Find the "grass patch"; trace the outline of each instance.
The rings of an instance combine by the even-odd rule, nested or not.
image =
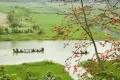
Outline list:
[[[32,34],[26,34],[22,33],[24,34],[18,33],[16,34],[12,35],[14,34],[8,34],[0,35],[0,41],[18,41],[31,40],[52,40],[53,38],[53,36],[44,36],[44,34],[41,35],[35,34],[30,33]]]
[[[18,65],[5,65],[5,69],[8,70],[4,73],[11,75],[11,74],[15,74],[19,76],[22,80],[26,80],[26,76],[28,72],[32,74],[34,76],[40,79],[41,80],[40,78],[45,74],[46,74],[47,71],[51,71],[54,75],[58,75],[62,77],[62,80],[73,80],[69,75],[68,73],[65,73],[62,71],[64,68],[65,67],[59,64],[47,61],[42,61],[44,62],[38,62],[30,63],[26,63]]]

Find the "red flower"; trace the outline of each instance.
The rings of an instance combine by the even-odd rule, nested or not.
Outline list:
[[[87,72],[85,72],[80,76],[86,76],[87,74]]]
[[[55,40],[58,40],[58,37],[56,37]]]
[[[66,66],[70,66],[67,64],[66,62]]]
[[[79,54],[77,52],[74,57],[75,59],[75,57],[79,57]]]
[[[74,67],[73,65],[74,71],[74,72],[78,72],[76,71],[78,70],[76,64]]]
[[[107,54],[106,56],[104,57],[108,59],[109,58]]]
[[[75,46],[75,48],[78,48],[78,46]]]
[[[57,32],[60,33],[61,29],[60,25],[59,27],[58,25]]]

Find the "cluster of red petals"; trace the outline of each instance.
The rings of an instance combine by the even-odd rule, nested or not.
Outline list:
[[[78,66],[74,65],[76,66],[73,66],[74,69],[73,74],[78,71]]]
[[[88,72],[84,72],[81,76],[86,76]]]
[[[112,23],[120,23],[120,19],[110,18]]]
[[[106,10],[102,8],[98,8],[98,10],[103,11],[104,11]]]

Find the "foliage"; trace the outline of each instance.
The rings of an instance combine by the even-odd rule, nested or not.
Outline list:
[[[1,26],[0,28],[0,35],[3,34],[4,34],[4,30]]]
[[[10,25],[10,27],[14,27],[12,28],[18,27],[22,27],[25,21],[29,21],[27,20],[31,19],[28,14],[27,10],[25,8],[21,8],[15,11],[14,10],[8,13],[8,17],[7,17],[9,21]]]
[[[32,28],[34,29],[32,30],[36,30],[38,34],[43,34],[44,29],[42,29],[44,28],[38,25],[34,25]]]
[[[51,71],[49,71],[44,75],[42,76],[41,80],[63,80],[61,76],[55,76],[54,73],[53,75]]]
[[[0,66],[0,75],[4,75],[6,71],[5,67],[4,66]]]
[[[10,28],[2,27],[0,27],[0,35],[11,33],[11,32]]]

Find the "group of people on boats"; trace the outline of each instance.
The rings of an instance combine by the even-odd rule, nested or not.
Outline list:
[[[17,53],[27,53],[40,52],[44,52],[44,48],[38,49],[19,49],[17,48],[12,50],[14,51],[12,52]]]

